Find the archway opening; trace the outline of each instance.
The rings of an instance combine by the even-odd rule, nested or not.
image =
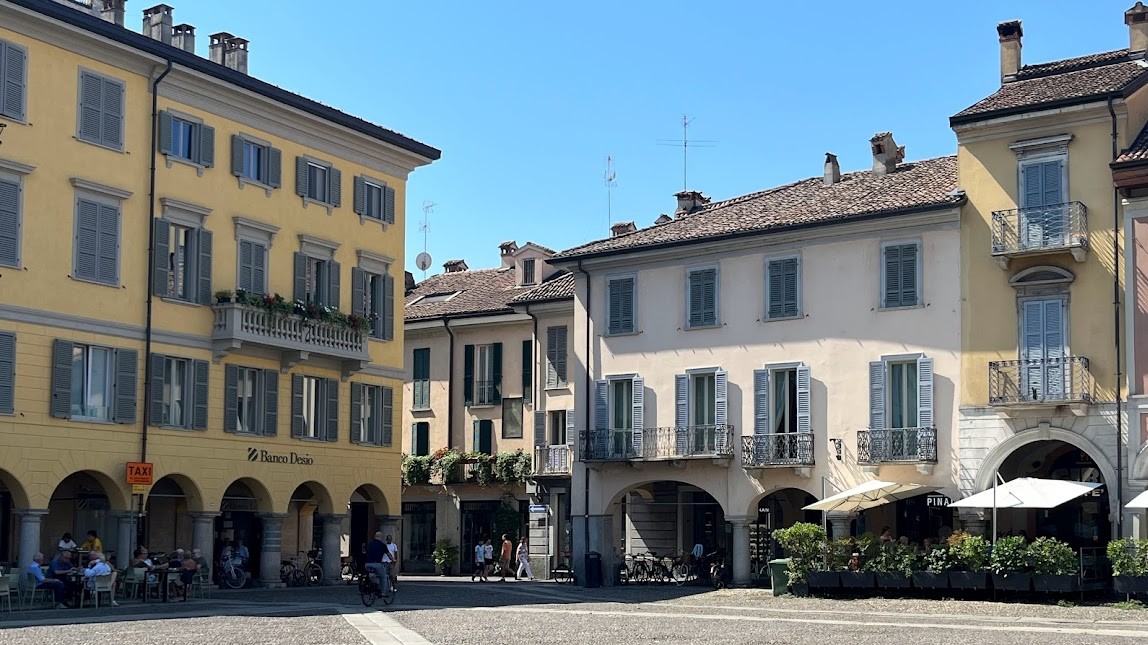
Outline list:
[[[18,508],[27,508],[29,502],[25,492],[14,476],[4,470],[0,470],[0,560],[7,561],[15,561],[17,557],[17,543],[14,535],[15,527],[13,519],[13,511]]]
[[[199,496],[184,477],[169,475],[158,479],[151,488],[147,496],[143,543],[153,552],[163,552],[170,553],[179,547],[189,551],[192,547],[193,534],[190,512],[196,504],[192,501]]]
[[[284,557],[307,552],[322,545],[322,522],[317,518],[318,514],[329,514],[331,510],[330,497],[323,486],[315,482],[306,482],[298,486],[292,494],[288,506],[288,515],[284,522],[282,532],[282,550]]]
[[[220,515],[215,519],[213,553],[222,554],[225,547],[231,546],[233,551],[242,561],[241,566],[256,579],[259,579],[260,555],[262,544],[262,523],[258,513],[273,511],[269,492],[258,482],[249,478],[242,478],[234,482],[225,489],[220,505]]]
[[[725,512],[720,503],[709,493],[695,486],[674,481],[657,481],[634,486],[620,493],[615,499],[613,524],[615,540],[622,553],[632,555],[652,553],[662,557],[690,553],[700,544],[705,554],[729,551],[731,529],[726,523]]]
[[[386,514],[387,510],[385,497],[380,489],[372,484],[365,484],[355,488],[348,501],[349,524],[348,551],[356,564],[356,570],[361,570],[365,560],[365,551],[366,545],[380,526],[378,516]],[[404,560],[403,571],[413,571],[405,566],[405,562],[408,557],[408,548],[405,543],[400,543],[400,553]]]
[[[49,501],[48,514],[42,519],[41,542],[38,549],[46,554],[55,553],[58,542],[64,533],[70,533],[81,549],[88,550],[95,544],[85,541],[89,531],[94,531],[105,554],[114,559],[119,550],[118,519],[112,511],[127,511],[119,505],[118,492],[114,490],[115,484],[103,474],[89,471],[80,471],[67,476],[56,487]],[[130,549],[130,545],[122,545],[124,549]]]
[[[784,488],[772,492],[760,498],[756,506],[756,515],[750,515],[753,520],[750,526],[750,554],[752,571],[757,571],[772,559],[782,557],[781,550],[771,535],[774,530],[789,527],[799,522],[822,524],[822,514],[817,511],[804,511],[803,507],[816,502],[816,498],[806,491],[795,488]]]

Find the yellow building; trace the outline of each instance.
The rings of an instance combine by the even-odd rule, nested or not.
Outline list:
[[[405,182],[409,172],[438,158],[439,150],[246,75],[248,42],[225,33],[211,35],[209,59],[195,55],[194,27],[173,24],[171,7],[160,5],[144,11],[144,35],[123,28],[123,2],[16,0],[0,4],[3,145],[0,155],[0,452],[0,560],[26,565],[37,550],[52,554],[65,531],[78,543],[93,529],[121,566],[141,542],[154,551],[199,547],[211,561],[225,543],[242,538],[251,552],[250,570],[268,584],[279,584],[279,561],[322,544],[327,575],[338,575],[340,553],[355,553],[376,526],[398,527],[401,442],[394,429],[402,418],[403,347],[401,295],[394,290],[403,265]],[[128,462],[151,463],[151,484],[128,485]]]
[[[999,24],[1001,89],[950,118],[958,140],[959,184],[968,196],[961,223],[962,325],[962,379],[960,387],[959,485],[966,495],[990,488],[998,474],[1005,480],[1027,476],[1103,483],[1105,487],[1049,512],[1001,511],[999,530],[1058,536],[1080,547],[1103,547],[1111,535],[1121,534],[1121,505],[1127,501],[1127,452],[1123,434],[1127,422],[1121,407],[1125,389],[1119,356],[1124,340],[1121,306],[1112,303],[1122,288],[1122,216],[1108,165],[1134,140],[1146,121],[1148,69],[1143,59],[1148,42],[1148,9],[1139,3],[1124,15],[1130,34],[1129,48],[1046,63],[1024,65],[1021,61],[1022,28],[1019,21]],[[973,515],[962,518],[977,525],[989,518]]]

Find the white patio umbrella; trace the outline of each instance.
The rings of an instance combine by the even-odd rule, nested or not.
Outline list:
[[[1026,509],[1047,509],[1054,508],[1088,493],[1103,485],[1098,483],[1093,483],[1033,478],[1018,478],[984,491],[949,504],[951,508],[1003,508]]]
[[[1148,508],[1148,489],[1138,495],[1125,505],[1125,508],[1132,509],[1144,509]]]
[[[937,490],[940,487],[909,483],[903,483],[880,481],[870,481],[807,506],[802,509],[825,512],[838,511],[852,512],[877,507],[898,500]]]

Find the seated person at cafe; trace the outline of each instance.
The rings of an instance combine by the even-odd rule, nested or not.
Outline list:
[[[58,550],[64,550],[75,551],[78,547],[74,541],[71,532],[65,532],[60,540],[58,544]]]
[[[115,586],[116,573],[111,567],[103,553],[94,551],[89,556],[90,561],[88,568],[84,570],[85,585],[90,590],[95,590],[96,578],[100,576],[111,576],[111,583],[113,590]],[[119,606],[115,600],[113,595],[111,606]]]
[[[177,548],[172,554],[168,563],[168,568],[176,569],[181,567],[185,556],[185,551],[181,548]]]
[[[59,580],[46,578],[41,568],[44,561],[44,557],[43,553],[38,552],[34,555],[33,562],[26,568],[26,576],[29,583],[35,581],[35,589],[46,589],[52,591],[57,609],[63,609],[67,607],[64,605],[65,593],[65,584]]]
[[[103,546],[101,540],[97,537],[97,533],[94,529],[87,531],[87,539],[81,544],[81,550],[95,552],[103,552]]]
[[[176,591],[176,596],[182,596],[183,600],[187,601],[187,591],[199,569],[199,566],[193,558],[183,559],[178,578],[173,581]]]
[[[65,550],[58,553],[51,561],[48,566],[49,574],[53,577],[59,577],[63,574],[65,574],[74,568],[71,559],[72,555],[70,551]]]
[[[197,548],[192,548],[192,558],[196,563],[200,573],[206,577],[209,577],[210,565],[207,559],[203,555],[201,549]]]

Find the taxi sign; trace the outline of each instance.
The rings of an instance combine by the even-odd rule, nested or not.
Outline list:
[[[126,462],[126,483],[133,485],[151,485],[153,482],[153,464],[148,462]]]

